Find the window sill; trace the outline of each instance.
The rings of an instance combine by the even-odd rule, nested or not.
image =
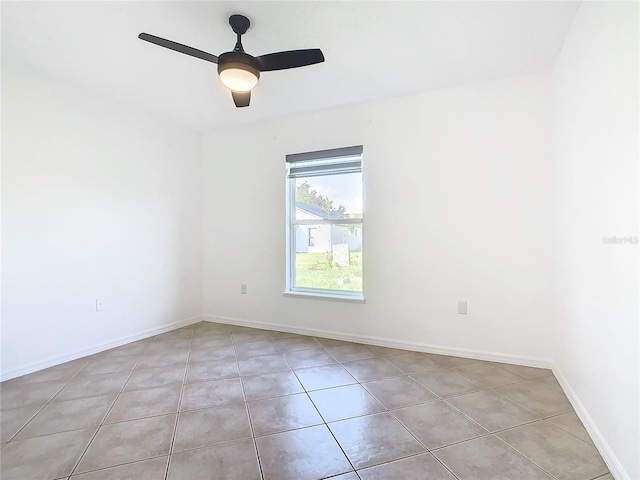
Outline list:
[[[295,291],[285,291],[282,295],[286,297],[299,298],[307,298],[320,300],[337,301],[341,302],[352,303],[365,304],[366,302],[363,296],[359,297],[351,297],[339,295],[336,295],[325,293],[299,292]]]

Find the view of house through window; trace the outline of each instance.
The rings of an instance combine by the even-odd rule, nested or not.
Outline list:
[[[363,214],[362,146],[291,155],[287,155],[288,223],[288,274],[287,291],[304,292],[362,298],[363,246],[362,242]]]

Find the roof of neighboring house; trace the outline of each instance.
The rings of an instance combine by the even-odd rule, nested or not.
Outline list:
[[[296,202],[296,208],[304,211],[321,219],[338,219],[345,218],[344,216],[336,212],[328,213],[325,210],[318,206],[302,202]]]

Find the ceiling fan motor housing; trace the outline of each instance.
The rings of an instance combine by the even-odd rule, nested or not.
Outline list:
[[[238,51],[232,51],[221,54],[218,58],[218,74],[227,69],[234,68],[246,70],[252,72],[259,80],[260,74],[260,67],[256,58],[244,52]]]

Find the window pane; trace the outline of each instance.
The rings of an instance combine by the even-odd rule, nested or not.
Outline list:
[[[324,224],[314,225],[295,225],[295,288],[307,288],[333,290],[341,290],[362,292],[362,224],[333,225]]]
[[[359,300],[363,300],[363,253],[362,249],[363,199],[362,145],[336,149],[287,155],[287,257],[287,291],[294,293],[308,293]]]
[[[345,174],[302,177],[295,179],[295,200],[296,204],[295,213],[295,220],[321,220],[347,218],[362,218],[363,207],[362,202],[362,172]]]

